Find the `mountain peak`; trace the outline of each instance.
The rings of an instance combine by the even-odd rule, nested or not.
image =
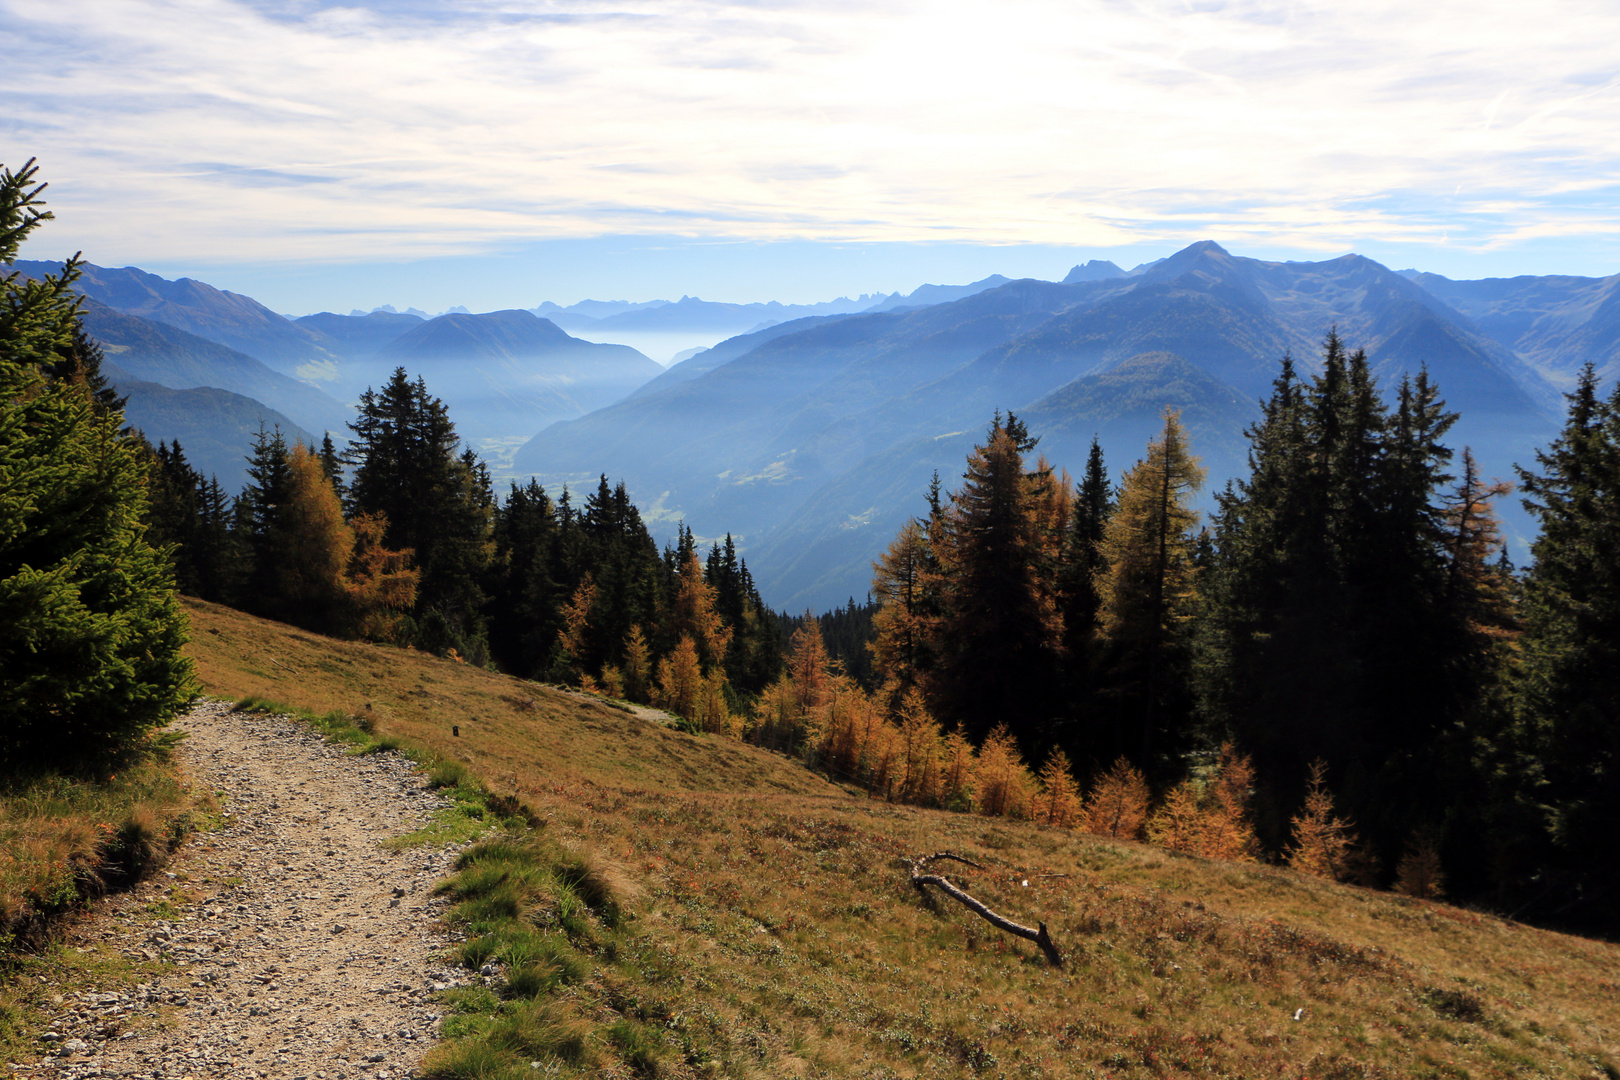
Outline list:
[[[1092,259],[1085,263],[1075,265],[1062,280],[1062,284],[1074,284],[1088,281],[1112,279],[1126,276],[1125,271],[1112,261]]]

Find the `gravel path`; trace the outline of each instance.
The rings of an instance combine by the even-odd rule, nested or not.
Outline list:
[[[378,842],[420,826],[441,803],[407,761],[392,753],[355,758],[287,718],[233,713],[225,702],[201,703],[177,724],[191,733],[183,745],[184,762],[194,785],[223,793],[228,825],[195,838],[157,879],[108,902],[90,932],[131,956],[173,961],[165,974],[134,989],[82,991],[66,995],[47,1039],[48,1056],[18,1076],[171,1078],[384,1079],[412,1078],[437,1029],[436,991],[469,978],[445,960],[448,943],[436,926],[445,904],[430,893],[456,856],[453,848],[385,851]],[[153,917],[150,908],[178,884],[172,921]]]

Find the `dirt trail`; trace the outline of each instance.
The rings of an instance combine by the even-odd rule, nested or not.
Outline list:
[[[446,941],[434,927],[445,906],[430,893],[455,856],[449,847],[389,852],[379,842],[418,827],[440,804],[408,762],[391,753],[355,758],[287,718],[239,714],[218,702],[201,704],[176,724],[191,734],[183,745],[184,764],[195,786],[223,793],[227,827],[195,837],[163,875],[107,903],[88,931],[130,956],[173,961],[167,973],[139,987],[67,994],[46,1043],[50,1055],[18,1076],[168,1078],[391,1079],[410,1077],[435,1038],[438,1016],[433,993],[467,977],[445,966]],[[153,917],[152,907],[166,898],[175,908],[170,919]]]

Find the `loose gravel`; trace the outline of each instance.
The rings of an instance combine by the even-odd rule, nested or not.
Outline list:
[[[446,903],[431,892],[456,857],[454,847],[387,851],[379,842],[419,828],[442,803],[408,761],[392,753],[355,757],[289,718],[235,713],[227,703],[206,701],[176,723],[190,735],[182,744],[183,762],[194,784],[222,794],[227,826],[195,838],[165,873],[104,905],[89,933],[134,958],[169,961],[164,974],[131,990],[85,990],[65,996],[42,1045],[46,1056],[35,1065],[13,1066],[18,1076],[142,1078],[146,1080],[274,1077],[278,1080],[409,1079],[436,1038],[439,990],[469,981],[469,973],[449,966],[448,941],[439,922]],[[152,908],[167,898],[174,906],[173,919],[153,918]]]

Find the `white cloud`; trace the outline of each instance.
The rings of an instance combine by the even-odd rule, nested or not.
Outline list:
[[[97,251],[170,261],[236,250],[257,260],[377,259],[469,251],[507,240],[623,233],[1108,246],[1200,235],[1337,251],[1361,242],[1447,241],[1484,248],[1540,237],[1619,234],[1620,10],[1611,3],[1346,3],[1001,0],[997,3],[701,3],[677,0],[350,4],[220,0],[0,0],[0,44],[10,68],[0,102],[0,161],[40,156],[61,220],[52,233]]]

